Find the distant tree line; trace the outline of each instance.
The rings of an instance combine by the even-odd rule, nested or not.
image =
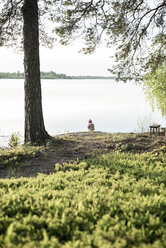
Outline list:
[[[6,72],[0,72],[0,79],[23,79],[24,77],[24,73],[16,72],[12,73]]]
[[[115,79],[115,77],[113,76],[109,77],[99,76],[68,76],[65,74],[59,74],[55,72],[51,71],[49,72],[41,72],[41,78],[44,79]],[[24,73],[17,71],[19,72],[8,73],[10,72],[0,72],[0,79],[24,79]]]

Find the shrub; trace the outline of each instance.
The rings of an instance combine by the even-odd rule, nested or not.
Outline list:
[[[9,144],[10,147],[17,147],[20,143],[20,134],[18,133],[12,133],[8,144]]]

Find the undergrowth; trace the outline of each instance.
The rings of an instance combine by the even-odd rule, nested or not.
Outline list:
[[[55,165],[55,173],[50,175],[40,175],[35,178],[25,178],[0,180],[0,248],[36,248],[34,247],[48,248],[82,248],[86,247],[101,248],[144,247],[155,248],[166,247],[166,156],[163,149],[152,153],[134,154],[115,151],[81,162],[77,161],[62,165],[58,164]]]
[[[24,146],[18,145],[16,147],[10,148],[0,149],[0,166],[11,166],[9,165],[15,166],[19,165],[20,162],[27,158],[32,158],[38,155],[39,154],[42,147],[32,146],[28,145]]]

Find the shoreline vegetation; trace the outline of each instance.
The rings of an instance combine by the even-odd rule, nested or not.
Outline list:
[[[51,72],[41,72],[41,79],[116,79],[116,77],[114,76],[107,77],[103,76],[87,76],[89,75],[85,76],[69,76],[65,74],[61,73],[57,73],[53,71],[49,71]],[[10,72],[0,72],[0,79],[24,79],[24,73],[17,71],[19,72],[8,73]]]

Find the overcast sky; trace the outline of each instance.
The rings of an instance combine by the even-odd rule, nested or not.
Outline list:
[[[113,52],[109,49],[102,46],[99,47],[94,54],[90,55],[85,55],[78,52],[79,50],[80,44],[67,46],[61,46],[59,45],[55,46],[51,49],[40,47],[40,59],[41,71],[54,71],[58,73],[64,73],[68,75],[97,75],[109,76],[111,75],[108,71],[112,64],[112,60],[110,57]],[[23,72],[23,52],[14,51],[14,48],[0,47],[0,72],[15,72],[19,71]]]

